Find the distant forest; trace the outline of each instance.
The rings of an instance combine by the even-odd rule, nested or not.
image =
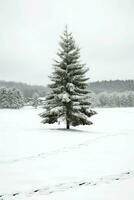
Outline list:
[[[134,80],[111,80],[109,81],[99,81],[90,83],[90,87],[93,92],[96,93],[106,92],[108,93],[119,92],[134,91]]]
[[[101,81],[91,82],[89,85],[90,90],[97,94],[100,93],[104,92],[108,93],[119,92],[117,93],[129,91],[134,91],[134,80],[111,80],[109,81]],[[41,97],[45,96],[49,89],[49,87],[47,86],[33,85],[29,85],[25,83],[21,83],[10,81],[0,81],[0,87],[12,88],[14,87],[21,90],[25,97],[31,97],[35,94],[33,93],[38,93]]]
[[[0,87],[12,88],[16,88],[20,90],[21,90],[21,91],[25,97],[31,97],[36,93],[40,94],[38,95],[42,97],[45,96],[48,89],[48,88],[43,86],[37,85],[31,85],[24,83],[19,82],[7,81],[0,81]]]

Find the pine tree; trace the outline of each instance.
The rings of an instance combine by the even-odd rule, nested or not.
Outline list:
[[[39,99],[38,101],[39,96],[38,93],[34,93],[33,97],[33,101],[32,105],[34,108],[38,108],[37,107],[39,103]]]
[[[13,108],[13,109],[17,108],[17,100],[15,96],[15,88],[9,88],[8,91],[8,97],[9,107],[7,108]]]
[[[11,108],[15,109],[20,108],[24,106],[24,98],[20,90],[19,90],[15,88],[8,88],[10,89],[5,88],[1,88],[0,91],[0,108]]]
[[[86,78],[86,72],[89,70],[85,66],[85,64],[81,64],[80,59],[80,49],[76,44],[74,39],[72,33],[68,33],[67,26],[64,32],[61,37],[60,48],[57,54],[59,59],[55,61],[54,67],[54,71],[50,77],[52,82],[50,85],[51,92],[47,95],[46,100],[45,107],[45,111],[39,115],[43,118],[42,123],[47,123],[51,124],[57,122],[61,119],[65,121],[67,130],[70,126],[70,125],[74,126],[81,125],[90,125],[93,123],[89,121],[89,118],[97,112],[91,110],[90,107],[91,103],[90,102],[90,93],[87,88],[87,82],[89,78]]]
[[[19,89],[15,88],[13,88],[14,100],[15,108],[20,108],[24,106],[24,97],[22,93]]]
[[[7,88],[0,88],[0,108],[8,108],[9,107],[8,96],[8,92]]]

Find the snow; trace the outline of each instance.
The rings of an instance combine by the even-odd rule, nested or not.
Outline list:
[[[134,108],[111,108],[95,109],[98,114],[93,116],[91,120],[94,124],[91,126],[81,126],[74,128],[70,131],[64,130],[65,124],[44,125],[40,123],[42,119],[37,115],[42,112],[42,108],[36,109],[29,107],[24,107],[23,109],[17,110],[4,109],[0,110],[0,191],[0,195],[5,195],[0,199],[37,200],[58,200],[62,199],[67,200],[90,200],[88,199],[97,200],[120,200],[134,200],[134,192],[133,188],[134,182],[134,126],[133,122],[134,116]]]
[[[72,83],[68,83],[66,87],[67,87],[70,92],[74,92],[75,88],[74,84]]]
[[[69,94],[67,93],[62,93],[64,94],[60,94],[58,95],[59,99],[61,99],[62,102],[66,102],[66,103],[70,102]]]

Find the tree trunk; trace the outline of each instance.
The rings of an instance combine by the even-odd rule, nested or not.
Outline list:
[[[66,129],[70,129],[70,125],[67,119],[66,124]]]

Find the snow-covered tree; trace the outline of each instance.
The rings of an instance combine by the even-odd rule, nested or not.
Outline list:
[[[91,92],[90,97],[91,107],[94,108],[92,107],[97,107],[99,104],[99,100],[97,94],[96,94],[93,92]]]
[[[8,90],[8,97],[9,107],[7,108],[17,108],[17,100],[15,94],[15,87],[14,89],[10,88]]]
[[[109,96],[110,95],[104,92],[101,93],[99,93],[98,98],[99,98],[99,102],[101,107],[107,107]]]
[[[43,119],[42,123],[47,123],[51,124],[57,122],[61,119],[65,121],[67,130],[69,129],[71,124],[72,126],[83,125],[90,125],[93,123],[88,119],[97,112],[90,109],[90,93],[87,88],[87,83],[88,79],[85,75],[88,70],[85,66],[85,64],[81,64],[80,59],[80,49],[76,44],[74,39],[72,33],[68,33],[67,26],[64,32],[61,37],[60,46],[59,50],[57,54],[58,56],[58,60],[55,60],[54,71],[50,77],[52,82],[50,85],[51,91],[46,97],[45,110],[41,115]]]
[[[39,98],[38,100],[39,96],[38,93],[34,93],[33,97],[33,101],[32,105],[34,108],[38,108],[37,107],[39,103]]]
[[[10,88],[8,91],[8,98],[9,104],[9,108],[13,108],[16,109],[20,108],[24,106],[24,98],[22,92],[18,89],[14,88]]]
[[[0,88],[0,108],[8,108],[9,106],[8,96],[8,92],[7,88]]]
[[[0,108],[13,108],[15,109],[20,108],[24,106],[24,99],[22,94],[21,91],[15,88],[8,88],[10,89],[5,88],[1,88],[0,91]]]
[[[22,93],[19,89],[14,88],[13,90],[14,92],[15,99],[17,103],[17,107],[15,108],[20,108],[24,106],[24,97]]]
[[[115,92],[111,93],[103,92],[96,95],[96,101],[98,103],[93,106],[105,107],[133,107],[134,105],[134,92],[132,91],[127,91],[125,92]]]
[[[134,92],[130,91],[127,93],[128,105],[130,107],[134,106]]]

